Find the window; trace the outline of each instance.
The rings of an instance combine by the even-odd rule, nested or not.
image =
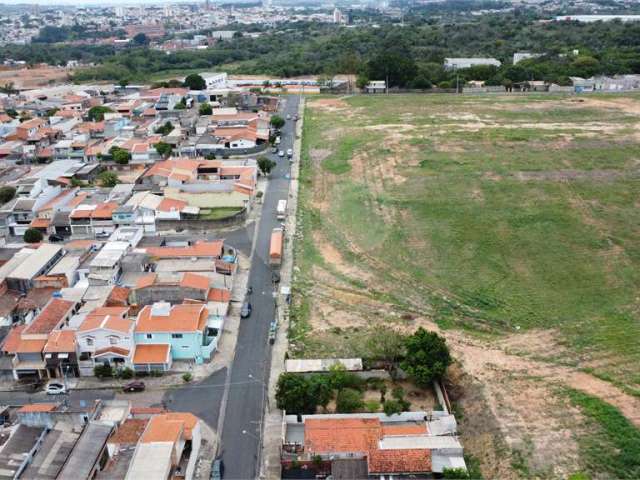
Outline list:
[[[119,337],[114,336],[110,336],[109,339],[110,344],[113,345],[114,345],[118,344],[119,338]]]
[[[170,336],[175,339],[179,339],[183,338],[183,334],[179,333],[175,333]]]
[[[184,349],[188,349],[191,347],[188,345],[182,345],[181,348]]]
[[[90,338],[86,338],[86,345],[89,346],[93,346],[94,344],[94,339],[89,337]]]
[[[146,338],[148,339],[152,339],[153,338],[153,334],[146,334]]]

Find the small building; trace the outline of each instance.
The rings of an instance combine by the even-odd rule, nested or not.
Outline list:
[[[479,66],[493,66],[499,68],[502,63],[498,60],[494,58],[445,58],[444,65],[445,70],[457,70],[469,68]]]
[[[7,287],[12,290],[24,293],[33,288],[35,279],[40,276],[45,274],[64,256],[64,250],[60,246],[49,244],[42,244],[36,249],[26,258],[12,271],[6,277]]]
[[[378,93],[385,93],[387,89],[386,81],[384,80],[378,80],[374,81],[370,81],[364,88],[365,92],[373,94]]]

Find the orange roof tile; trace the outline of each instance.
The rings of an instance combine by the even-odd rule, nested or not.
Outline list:
[[[37,228],[46,228],[50,225],[51,221],[50,219],[42,218],[35,218],[30,222],[30,227]]]
[[[107,354],[114,354],[122,356],[129,356],[129,350],[127,349],[115,346],[109,346],[104,348],[96,350],[94,356],[101,356]]]
[[[222,255],[223,245],[223,240],[218,240],[216,241],[198,241],[193,245],[186,247],[147,247],[146,250],[148,254],[155,257],[166,258],[197,257],[218,257]]]
[[[47,339],[23,339],[21,338],[16,350],[16,353],[40,353],[43,349],[47,342]]]
[[[208,301],[217,302],[229,302],[231,298],[231,291],[226,289],[216,288],[210,288],[207,299]]]
[[[113,211],[118,208],[118,202],[103,202],[105,203],[98,204],[91,214],[91,218],[109,219],[112,217]]]
[[[39,212],[47,210],[52,208],[69,196],[75,194],[76,190],[72,189],[66,189],[61,192],[56,196],[38,209]]]
[[[161,407],[132,407],[130,413],[131,411],[131,415],[153,415],[160,414],[166,412],[166,409],[165,409]]]
[[[127,314],[130,308],[122,306],[106,307],[107,306],[101,307],[96,308],[89,313],[92,315],[108,315],[118,317],[126,317]]]
[[[340,419],[306,419],[304,432],[305,438],[305,449],[316,454],[346,452],[361,452],[365,453],[376,448],[380,435],[381,428],[379,418],[342,418]]]
[[[47,304],[37,317],[27,327],[24,331],[24,334],[48,334],[60,323],[75,305],[75,302],[65,300],[58,298],[52,298]]]
[[[157,277],[157,273],[149,273],[137,279],[136,284],[136,288],[139,289],[146,288],[151,286],[154,284]]]
[[[51,412],[56,410],[58,404],[52,403],[37,403],[33,404],[28,404],[21,407],[17,412],[20,413],[28,413]]]
[[[114,286],[111,292],[108,297],[105,305],[107,306],[128,305],[130,289],[126,287]]]
[[[141,443],[164,442],[176,442],[180,437],[183,434],[184,426],[182,422],[170,421],[164,418],[164,415],[158,415],[151,418],[147,427],[141,439]]]
[[[108,443],[115,444],[129,444],[133,445],[137,444],[147,426],[149,419],[126,419],[119,427],[115,434],[109,438]]]
[[[43,351],[44,353],[63,352],[61,353],[70,352],[75,352],[76,346],[75,331],[71,330],[55,330],[50,334]]]
[[[431,450],[425,449],[392,449],[387,450],[372,450],[368,458],[368,466],[369,474],[390,474],[394,473],[398,474],[407,473],[427,473],[431,472]]]
[[[425,422],[420,422],[422,423],[407,425],[382,425],[382,436],[405,435],[423,435],[428,433]]]
[[[78,329],[79,332],[85,332],[96,329],[106,329],[123,333],[129,332],[134,323],[133,320],[126,318],[122,318],[118,316],[108,315],[97,315],[91,314],[87,316]]]
[[[171,211],[180,211],[185,208],[188,204],[187,202],[180,200],[173,199],[169,198],[164,198],[160,203],[157,208],[160,211],[170,212]]]
[[[87,192],[79,192],[74,199],[70,201],[68,206],[72,209],[78,206],[87,198],[88,194]]]
[[[169,362],[170,348],[170,344],[138,344],[136,347],[133,360],[133,364],[163,364]]]
[[[22,332],[26,326],[24,325],[15,325],[9,332],[5,338],[2,347],[2,351],[12,354],[16,352],[20,342]]]
[[[196,426],[199,420],[196,416],[190,413],[186,412],[168,412],[162,415],[167,421],[182,422],[184,426],[185,440],[191,440],[193,430]]]
[[[184,288],[189,288],[201,290],[209,290],[209,277],[202,275],[188,272],[184,273],[180,282],[180,286]]]
[[[137,333],[160,332],[193,332],[202,330],[205,326],[208,315],[208,310],[201,304],[182,304],[172,306],[168,316],[162,316],[152,315],[152,306],[148,305],[141,310],[138,316],[135,331]]]

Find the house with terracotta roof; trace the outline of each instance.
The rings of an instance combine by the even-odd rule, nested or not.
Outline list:
[[[13,375],[16,380],[23,378],[57,378],[60,372],[56,368],[48,369],[44,356],[44,350],[51,337],[52,332],[67,327],[70,319],[77,309],[77,303],[59,298],[52,298],[34,320],[18,332],[13,335],[9,347],[6,342],[4,348],[13,350],[14,356],[12,360],[13,366]],[[52,342],[50,349],[55,350],[55,342]]]
[[[59,330],[52,331],[43,349],[46,368],[50,378],[78,377],[79,373],[75,331],[69,329]]]
[[[80,204],[73,208],[69,216],[71,230],[74,237],[80,238],[93,237],[101,235],[107,236],[114,232],[115,227],[113,220],[113,212],[118,208],[119,204],[114,201],[102,201],[104,202],[90,203],[88,202]]]
[[[285,416],[285,428],[281,453],[281,460],[283,469],[282,478],[298,478],[302,470],[311,470],[317,475],[331,475],[335,478],[433,478],[433,474],[442,474],[445,469],[459,468],[466,469],[462,446],[457,438],[455,418],[446,411],[427,412],[404,412],[390,416],[374,413],[351,414],[289,415]]]
[[[177,478],[193,479],[200,450],[202,437],[200,420],[190,413],[170,412],[162,414],[155,415],[149,420],[137,446],[125,477],[126,480],[136,480],[146,478],[165,480]]]
[[[164,345],[169,347],[170,355],[173,360],[190,360],[199,363],[209,360],[217,345],[217,332],[209,326],[210,316],[209,311],[203,303],[186,303],[173,306],[166,302],[157,302],[152,305],[147,305],[140,311],[136,320],[135,333],[135,342],[138,348],[143,345]],[[147,369],[146,364],[142,365],[134,363],[136,370]],[[160,360],[162,351],[158,348],[155,352]]]
[[[92,310],[80,325],[76,332],[76,341],[77,345],[79,370],[81,376],[93,376],[95,365],[108,365],[117,369],[128,367],[132,369],[132,360],[135,347],[134,338],[135,322],[128,318],[128,307],[103,307]]]

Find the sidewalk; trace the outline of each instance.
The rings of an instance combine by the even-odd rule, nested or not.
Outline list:
[[[279,294],[277,298],[277,311],[278,329],[275,342],[272,349],[268,391],[269,400],[266,407],[263,424],[262,461],[260,478],[281,479],[280,451],[282,440],[282,432],[283,412],[276,408],[276,401],[275,396],[277,381],[285,366],[285,356],[288,346],[289,313],[287,304],[283,296]],[[291,286],[293,266],[293,240],[295,236],[298,193],[298,180],[300,164],[302,130],[304,119],[304,107],[305,101],[304,97],[300,100],[298,112],[299,118],[296,127],[293,161],[291,168],[291,179],[289,193],[289,210],[286,222],[284,256],[281,268],[281,286]]]

